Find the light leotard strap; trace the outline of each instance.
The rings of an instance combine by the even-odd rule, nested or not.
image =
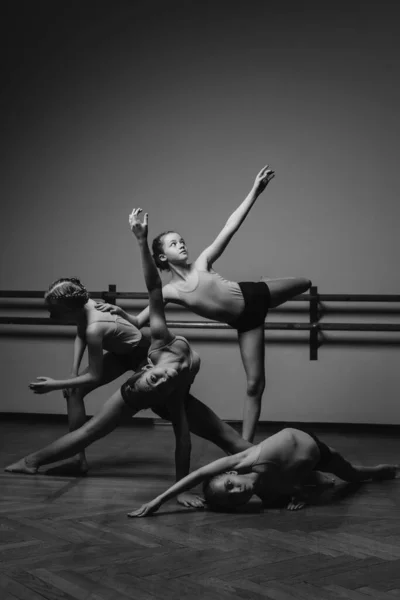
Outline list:
[[[175,335],[172,340],[166,344],[162,346],[149,351],[148,354],[148,358],[151,363],[151,359],[150,356],[155,352],[161,351],[164,349],[169,347],[173,345],[177,340],[182,341],[187,345],[189,351],[190,361],[189,369],[191,370],[193,365],[193,353],[190,345],[186,338],[182,336],[178,335]]]
[[[251,465],[251,468],[258,467],[269,464],[274,465],[275,467],[279,465],[276,461],[265,459],[260,461],[260,454],[261,456],[263,442],[260,442],[259,446],[255,459]]]

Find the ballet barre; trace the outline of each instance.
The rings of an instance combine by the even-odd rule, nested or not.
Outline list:
[[[309,302],[308,322],[266,322],[264,326],[265,330],[286,331],[309,331],[309,353],[310,360],[318,360],[318,350],[321,344],[321,334],[327,332],[400,332],[400,324],[382,323],[337,323],[321,322],[323,302],[362,303],[400,303],[400,295],[356,294],[319,294],[317,286],[312,286],[309,292],[293,298],[287,302]],[[143,292],[118,292],[115,285],[109,285],[107,291],[98,291],[90,292],[90,298],[101,299],[111,304],[116,304],[117,300],[148,300],[148,294]],[[67,326],[74,325],[74,323],[53,319],[49,317],[0,316],[0,325],[28,325]],[[214,321],[200,320],[194,321],[188,320],[167,321],[168,328],[214,330],[232,329],[229,325]],[[43,299],[44,291],[22,291],[0,290],[0,299]]]

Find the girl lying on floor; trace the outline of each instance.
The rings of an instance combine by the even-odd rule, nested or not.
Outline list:
[[[260,443],[234,455],[221,458],[191,473],[176,483],[165,492],[140,508],[127,515],[131,517],[142,517],[157,511],[162,504],[174,496],[192,488],[203,482],[203,488],[206,501],[210,508],[218,510],[230,510],[248,502],[255,493],[261,499],[265,507],[276,505],[283,498],[288,498],[287,505],[288,510],[297,510],[304,507],[307,502],[315,501],[324,490],[334,484],[334,479],[324,476],[322,472],[330,473],[347,482],[363,482],[369,480],[395,479],[400,469],[398,465],[383,464],[369,467],[354,465],[341,456],[337,451],[323,443],[313,434],[292,428],[285,428]]]

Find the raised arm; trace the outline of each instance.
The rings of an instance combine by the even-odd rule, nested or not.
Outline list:
[[[175,455],[176,481],[183,479],[189,473],[190,465],[191,441],[190,432],[185,409],[185,401],[187,393],[187,386],[183,389],[174,390],[167,402],[176,440]]]
[[[191,436],[186,411],[186,400],[190,389],[185,385],[174,391],[168,399],[167,404],[174,431],[176,443],[175,450],[175,458],[176,482],[182,479],[190,472]],[[204,505],[204,501],[198,494],[187,493],[178,494],[177,498],[177,502],[182,505],[188,507],[200,508]]]
[[[221,473],[232,470],[240,470],[242,465],[254,447],[252,447],[237,454],[221,458],[206,465],[191,473],[176,483],[163,493],[158,496],[150,502],[144,505],[139,509],[128,514],[129,517],[142,517],[157,511],[161,505],[170,499],[196,486],[206,479],[210,478]],[[247,473],[250,470],[246,469]]]
[[[210,268],[215,261],[221,256],[230,241],[245,219],[259,195],[264,191],[270,180],[274,177],[274,173],[267,165],[259,172],[248,195],[234,212],[229,217],[225,225],[212,244],[205,249],[196,260],[196,266],[202,268]]]
[[[151,307],[147,306],[136,316],[137,326],[139,329],[143,327],[148,323],[150,314],[150,308]],[[163,303],[164,307],[170,300],[169,295],[169,290],[170,286],[168,284],[162,288]]]
[[[162,283],[148,245],[147,234],[148,236],[148,214],[146,213],[141,223],[139,216],[143,209],[139,208],[133,210],[129,217],[129,221],[131,229],[137,239],[141,255],[142,264],[145,281],[149,296],[149,309],[150,329],[152,341],[157,340],[164,344],[169,342],[173,337],[169,331],[166,323],[162,290]]]

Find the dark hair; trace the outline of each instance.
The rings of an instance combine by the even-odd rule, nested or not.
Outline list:
[[[142,377],[143,373],[143,369],[138,370],[140,371],[135,372],[123,383],[122,388],[125,395],[135,394],[139,392],[136,388],[137,381]]]
[[[160,234],[155,238],[153,240],[152,245],[153,259],[156,265],[159,270],[170,270],[167,261],[160,261],[159,255],[164,253],[163,242],[163,238],[168,234],[177,232],[170,230],[164,232]]]
[[[72,278],[62,278],[57,280],[50,285],[48,290],[45,294],[44,299],[49,308],[55,305],[63,305],[69,309],[73,310],[80,309],[89,301],[89,293],[78,278]]]
[[[236,495],[227,495],[222,498],[213,488],[214,483],[226,476],[227,473],[221,473],[221,474],[214,476],[203,481],[203,494],[208,507],[212,510],[218,512],[233,512],[237,506],[247,503],[247,498],[245,501]]]
[[[153,394],[153,397],[159,400],[159,396],[157,397],[154,390],[150,390],[148,391],[137,389],[137,383],[143,375],[145,368],[143,368],[134,373],[125,381],[121,387],[121,394],[126,403],[130,406],[138,410],[149,408],[149,394]]]

